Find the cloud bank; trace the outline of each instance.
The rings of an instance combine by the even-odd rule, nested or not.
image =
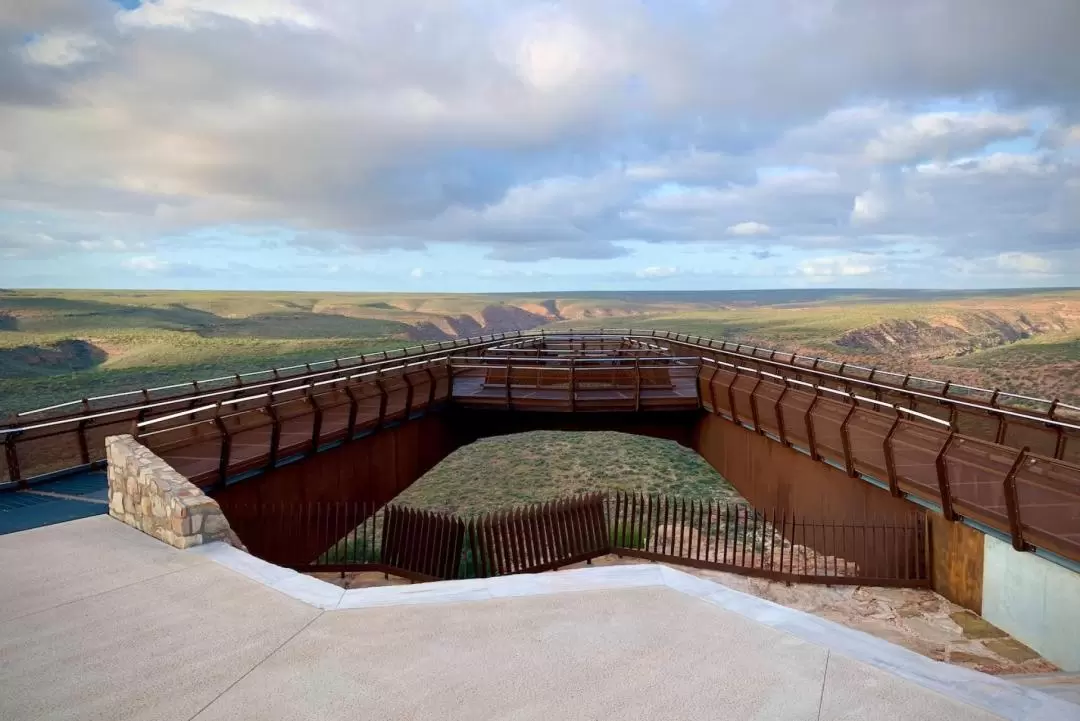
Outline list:
[[[627,281],[703,282],[686,253],[788,283],[918,284],[932,264],[937,283],[999,284],[1008,278],[1057,285],[1080,283],[1080,3],[1070,0],[935,0],[844,2],[825,0],[586,2],[399,0],[393,3],[352,3],[327,0],[39,0],[0,7],[0,281],[15,285],[39,272],[41,259],[115,258],[144,276],[194,268],[219,247],[328,258],[357,257],[374,270],[387,254],[412,254],[400,271],[403,288],[434,276],[422,255],[464,247],[493,268],[517,264],[557,273],[605,263]]]

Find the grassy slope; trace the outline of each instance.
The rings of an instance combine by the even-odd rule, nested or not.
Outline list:
[[[1077,400],[1077,377],[1080,372],[1080,291],[1023,291],[968,293],[809,291],[513,294],[494,295],[307,293],[76,291],[0,291],[0,414],[117,390],[258,369],[411,344],[420,326],[437,327],[444,333],[472,331],[491,322],[508,327],[535,327],[547,315],[566,319],[547,324],[550,328],[655,327],[720,338],[735,338],[786,349],[798,349],[905,371]],[[933,319],[972,328],[972,334],[985,332],[985,323],[968,321],[977,313],[1015,317],[1018,312],[1065,320],[1070,330],[1045,334],[1002,348],[976,351],[962,357],[918,358],[902,349],[887,356],[862,353],[835,344],[845,332],[889,322]],[[27,363],[26,356],[72,338],[87,341],[103,352],[94,354],[96,367],[78,370],[52,355],[47,362]],[[500,309],[525,313],[498,318]],[[519,319],[532,325],[514,326]]]
[[[396,501],[411,507],[469,514],[553,500],[578,493],[621,490],[635,492],[675,494],[688,499],[716,499],[736,503],[743,499],[699,454],[670,441],[613,432],[572,433],[547,431],[537,431],[482,440],[459,449],[397,497]]]

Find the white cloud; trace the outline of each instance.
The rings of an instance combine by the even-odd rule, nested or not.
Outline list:
[[[415,279],[419,279],[425,276],[425,272],[424,268],[420,267],[414,267],[410,272],[410,277]]]
[[[996,261],[997,268],[1005,271],[1036,275],[1052,273],[1053,267],[1050,261],[1038,255],[1024,252],[1006,252],[998,255]]]
[[[120,26],[133,27],[164,27],[194,29],[201,25],[210,25],[222,19],[238,20],[257,25],[285,23],[305,28],[318,28],[321,24],[317,16],[303,8],[304,3],[291,0],[149,0],[128,11],[119,13],[117,19]]]
[[[888,202],[881,192],[873,190],[869,190],[855,196],[850,216],[850,222],[854,225],[871,224],[883,218],[888,211]]]
[[[1078,132],[1080,100],[1074,37],[1063,29],[1080,26],[1080,2],[1046,0],[1033,9],[1011,0],[870,0],[791,12],[792,0],[735,4],[711,0],[670,0],[660,23],[655,4],[607,0],[556,4],[541,0],[398,0],[392,3],[303,0],[151,0],[129,11],[107,0],[1,3],[0,56],[0,253],[7,257],[54,254],[153,253],[160,238],[186,244],[207,228],[274,229],[307,252],[402,248],[420,252],[440,242],[480,246],[490,259],[523,263],[556,259],[613,260],[648,242],[728,245],[753,237],[756,249],[834,256],[918,244],[926,259],[1021,252],[1045,258],[1080,243]],[[651,263],[690,265],[662,255],[620,265],[625,275]],[[1019,152],[988,154],[995,141],[1018,139]],[[970,32],[971,17],[978,17],[984,32]],[[849,106],[850,98],[874,98],[872,103]]]
[[[868,142],[864,151],[865,158],[874,163],[906,163],[926,159],[946,159],[962,155],[982,148],[992,141],[1009,139],[1033,134],[1031,119],[1022,115],[1005,115],[986,111],[970,113],[948,112],[919,114],[882,128],[876,137]]]
[[[823,257],[803,261],[798,266],[798,272],[802,275],[812,279],[826,279],[830,280],[840,278],[870,275],[881,270],[881,264],[877,259],[866,255],[854,254],[845,256]]]
[[[678,273],[678,268],[673,266],[650,266],[637,271],[636,275],[641,278],[662,278],[674,276]]]
[[[155,256],[133,256],[122,261],[121,265],[126,269],[140,273],[158,273],[168,270],[170,266],[169,262]]]
[[[749,236],[764,235],[769,233],[771,229],[768,225],[754,221],[745,221],[729,226],[727,229],[728,234],[739,236]]]
[[[21,49],[21,54],[25,62],[29,64],[60,68],[82,63],[91,59],[103,48],[99,40],[87,34],[76,32],[52,31],[33,37]]]

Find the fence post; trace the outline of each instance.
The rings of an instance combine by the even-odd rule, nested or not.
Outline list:
[[[1004,480],[1004,492],[1011,533],[1013,548],[1018,551],[1023,551],[1027,548],[1023,538],[1023,533],[1016,487],[1015,478],[1023,462],[1031,450],[1026,445],[1019,453]]]
[[[935,460],[935,464],[938,477],[941,500],[942,513],[946,520],[955,521],[955,514],[952,507],[951,491],[948,476],[948,467],[945,461],[945,457],[954,442],[956,436],[955,432],[950,432],[949,436]]]

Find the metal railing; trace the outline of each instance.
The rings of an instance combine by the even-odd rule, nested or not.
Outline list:
[[[196,414],[183,413],[136,423],[133,430],[138,439],[195,484],[214,485],[242,473],[271,469],[284,462],[297,459],[426,413],[450,397],[451,376],[443,358],[402,364],[390,370],[366,371],[343,379],[223,402],[200,409]]]
[[[957,433],[947,422],[900,405],[714,360],[703,365],[699,379],[705,409],[835,467],[888,489],[894,495],[938,507],[949,521],[962,516],[1004,534],[1019,551],[1035,547],[1080,562],[1080,465],[1032,452],[1028,446],[1017,449]]]
[[[223,508],[233,529],[253,554],[275,563],[308,572],[352,572],[379,571],[419,581],[490,577],[551,570],[614,554],[791,582],[891,586],[927,586],[929,582],[925,519],[917,512],[878,523],[808,522],[790,509],[764,513],[746,505],[692,500],[671,496],[620,493],[594,493],[470,516],[413,509],[396,504],[344,501],[299,504],[235,505]]]

